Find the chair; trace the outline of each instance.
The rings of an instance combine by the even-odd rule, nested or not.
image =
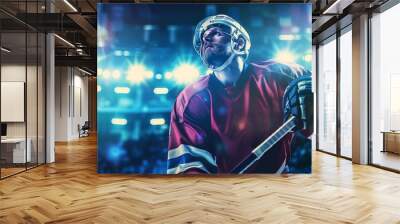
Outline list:
[[[85,121],[85,122],[81,127],[78,123],[78,126],[79,138],[84,137],[90,136],[89,135],[89,130],[90,128],[89,121]]]

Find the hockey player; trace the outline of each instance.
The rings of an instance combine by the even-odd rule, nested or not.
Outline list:
[[[189,173],[228,173],[247,156],[262,142],[284,123],[290,115],[296,116],[296,132],[286,136],[276,144],[256,163],[245,172],[252,173],[276,173],[297,171],[304,172],[310,172],[311,164],[311,146],[308,138],[312,132],[312,100],[310,72],[297,65],[284,65],[271,60],[258,63],[246,63],[250,51],[251,43],[249,34],[238,22],[226,15],[216,15],[205,18],[197,25],[193,40],[194,47],[204,63],[213,73],[186,87],[178,96],[171,113],[170,133],[168,149],[168,174]]]

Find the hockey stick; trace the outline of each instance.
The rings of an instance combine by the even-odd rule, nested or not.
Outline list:
[[[282,125],[272,134],[259,145],[241,162],[231,171],[231,173],[235,173],[242,174],[252,165],[257,161],[267,152],[281,139],[295,127],[296,125],[294,116],[292,116]]]

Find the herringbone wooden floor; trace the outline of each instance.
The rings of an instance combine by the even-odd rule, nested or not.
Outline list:
[[[0,181],[0,223],[175,223],[375,223],[400,223],[400,175],[368,166],[351,165],[351,162],[318,152],[313,153],[313,174],[281,176],[266,175],[207,177],[203,176],[177,177],[121,175],[100,175],[96,173],[96,138],[91,137],[67,144],[58,144],[56,148],[57,163],[40,167],[7,179]]]

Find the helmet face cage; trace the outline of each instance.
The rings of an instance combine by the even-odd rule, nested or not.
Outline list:
[[[199,55],[202,56],[200,50],[202,43],[202,37],[205,31],[213,25],[220,25],[218,24],[224,25],[230,28],[231,32],[230,31],[231,39],[231,46],[234,53],[238,55],[244,55],[246,60],[249,53],[250,47],[251,47],[251,43],[249,35],[245,29],[236,21],[230,17],[225,15],[220,15],[210,16],[200,21],[196,27],[193,40],[193,44],[194,48]],[[239,37],[243,37],[245,41],[245,47],[241,50],[234,49],[233,47],[239,38]]]

